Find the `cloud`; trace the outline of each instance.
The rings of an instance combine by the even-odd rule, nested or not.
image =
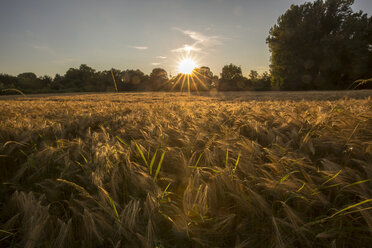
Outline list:
[[[154,58],[161,59],[166,59],[168,57],[162,56],[157,56]]]
[[[128,47],[133,48],[139,50],[146,50],[149,48],[146,46],[130,46]]]
[[[191,51],[200,52],[201,50],[201,48],[198,48],[193,45],[188,45],[186,44],[182,47],[171,50],[173,52],[183,52],[190,53]]]
[[[163,63],[154,62],[150,64],[153,64],[151,65],[157,66],[162,64]]]
[[[190,30],[183,30],[179,28],[175,27],[173,29],[183,33],[184,34],[188,36],[196,42],[192,46],[201,45],[205,47],[210,47],[214,46],[221,45],[223,44],[222,40],[227,38],[225,38],[220,36],[210,36],[203,34],[202,33]]]
[[[46,53],[53,55],[55,54],[55,51],[51,48],[47,46],[43,45],[32,45],[32,48],[41,52]]]
[[[197,52],[207,54],[204,50],[208,48],[209,49],[211,48],[219,45],[223,45],[222,39],[228,39],[220,36],[213,35],[215,36],[209,36],[205,34],[198,32],[190,30],[185,30],[175,27],[171,28],[182,33],[187,36],[191,39],[194,40],[194,43],[190,45],[186,44],[182,47],[170,50],[173,52],[185,52],[188,54],[193,51],[193,52]]]

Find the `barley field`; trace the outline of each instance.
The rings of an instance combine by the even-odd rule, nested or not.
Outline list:
[[[0,97],[0,247],[359,247],[370,247],[372,238],[372,91],[349,91],[345,92],[281,92],[205,93],[201,95],[182,93],[127,93],[6,96]]]

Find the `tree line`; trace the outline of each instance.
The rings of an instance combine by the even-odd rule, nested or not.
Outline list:
[[[10,89],[16,89],[26,93],[42,93],[75,92],[112,92],[117,91],[121,92],[142,91],[207,91],[213,89],[225,91],[246,90],[270,90],[270,75],[266,72],[261,75],[256,71],[252,70],[248,78],[244,77],[242,73],[241,67],[232,64],[224,66],[219,77],[211,72],[210,68],[205,66],[199,68],[195,68],[192,76],[187,76],[180,74],[173,76],[169,76],[165,69],[159,68],[154,68],[149,76],[140,70],[124,70],[114,69],[101,71],[97,71],[83,63],[77,68],[70,68],[64,75],[56,74],[54,78],[46,75],[39,77],[34,73],[30,72],[21,73],[17,76],[13,76],[6,74],[0,74],[0,88],[5,93],[16,93]]]
[[[249,76],[244,77],[240,66],[230,64],[224,66],[219,76],[213,74],[208,67],[204,66],[193,70],[198,79],[184,84],[185,77],[181,74],[171,77],[163,68],[154,68],[149,76],[139,70],[126,70],[122,71],[117,69],[98,71],[84,64],[77,68],[71,68],[63,75],[56,74],[54,78],[47,76],[38,77],[32,72],[21,73],[17,77],[0,73],[0,89],[17,89],[26,93],[59,92],[76,92],[139,91],[158,91],[183,90],[200,91],[215,89],[221,91],[262,90],[330,90],[349,89],[355,86],[354,82],[360,82],[358,88],[372,88],[372,18],[361,11],[354,13],[351,7],[355,0],[318,0],[298,5],[293,5],[282,15],[278,18],[277,22],[270,30],[266,42],[271,53],[270,63],[270,73],[266,72],[260,75],[254,70],[250,71]]]

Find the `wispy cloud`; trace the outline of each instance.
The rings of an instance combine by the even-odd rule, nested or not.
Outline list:
[[[128,46],[131,48],[139,50],[146,50],[149,48],[146,46]]]
[[[223,45],[223,44],[222,40],[227,38],[225,38],[220,36],[213,35],[215,36],[210,36],[202,33],[190,30],[185,30],[175,27],[171,28],[178,31],[179,31],[193,40],[194,40],[194,43],[190,45],[187,44],[182,47],[171,50],[173,52],[184,52],[189,53],[192,51],[199,52],[203,52],[203,49],[208,48],[215,47],[213,46]]]
[[[154,58],[161,59],[166,59],[168,57],[162,56],[157,56]]]
[[[170,50],[173,52],[183,52],[190,53],[192,51],[198,52],[201,51],[201,48],[198,48],[192,45],[183,45],[185,46],[178,48]]]
[[[150,64],[153,64],[151,65],[157,66],[163,64],[158,62],[154,62]]]
[[[49,46],[43,45],[32,45],[32,48],[41,52],[46,53],[53,55],[55,54],[55,51],[51,48]]]
[[[205,47],[209,47],[214,46],[221,45],[223,44],[222,40],[227,38],[220,36],[213,35],[215,36],[209,36],[205,34],[198,32],[190,30],[185,30],[175,27],[173,29],[178,31],[188,36],[195,41],[194,45],[199,45],[199,44]]]

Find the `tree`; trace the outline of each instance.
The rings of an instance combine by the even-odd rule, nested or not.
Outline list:
[[[22,73],[17,76],[18,80],[18,84],[19,83],[17,88],[26,92],[32,92],[36,90],[39,90],[43,88],[47,87],[47,84],[42,80],[37,77],[35,73],[29,72],[26,72]]]
[[[209,90],[210,89],[214,87],[215,87],[215,79],[213,74],[209,67],[205,66],[202,66],[198,68],[195,68],[193,73],[194,77],[194,80],[198,86],[198,90],[201,91]]]
[[[50,76],[46,75],[42,76],[38,79],[42,82],[44,88],[50,88],[52,84],[53,80]]]
[[[221,79],[224,80],[228,81],[244,77],[242,75],[242,71],[240,66],[233,65],[232,63],[228,65],[226,65],[222,68]]]
[[[100,90],[101,91],[107,91],[112,92],[116,91],[116,89],[120,90],[122,86],[122,83],[123,73],[121,70],[113,68],[109,69],[111,70],[107,70],[100,72],[98,72],[100,85],[99,84]],[[115,77],[115,81],[114,83],[114,79]],[[116,85],[115,87],[115,83],[116,81]]]
[[[143,73],[142,71],[137,69],[138,70],[129,70],[123,71],[121,79],[123,83],[122,82],[121,86],[118,85],[119,90],[126,91],[142,91],[146,89],[149,80],[148,76]]]
[[[11,89],[18,88],[19,86],[19,82],[18,78],[7,74],[0,74],[0,82],[1,86],[0,89]]]
[[[259,91],[263,91],[270,90],[271,88],[271,75],[267,72],[266,71],[260,75],[256,72],[257,74],[250,75],[251,81],[252,79],[254,89]]]
[[[242,67],[231,64],[227,65],[225,65],[222,69],[221,77],[218,83],[218,87],[217,87],[219,91],[233,91],[242,90],[246,89],[247,83],[247,79],[243,77],[241,68]]]
[[[97,91],[96,89],[99,84],[100,84],[98,76],[94,69],[90,67],[85,64],[81,64],[79,68],[70,68],[66,73],[63,78],[62,85],[63,83],[63,88],[68,89],[75,91]]]
[[[166,71],[164,69],[160,68],[154,68],[151,73],[150,76],[149,80],[149,84],[147,88],[147,90],[158,90],[163,88],[168,81],[168,75]]]
[[[301,5],[293,5],[278,19],[277,24],[271,28],[267,40],[271,54],[271,68],[273,84],[287,90],[308,89],[346,89],[355,79],[372,77],[372,51],[371,47],[372,41],[372,19],[362,12],[354,13],[351,8],[354,0],[317,0],[313,2],[307,2]]]
[[[253,81],[258,79],[258,72],[254,70],[251,70],[249,75],[249,79]]]

